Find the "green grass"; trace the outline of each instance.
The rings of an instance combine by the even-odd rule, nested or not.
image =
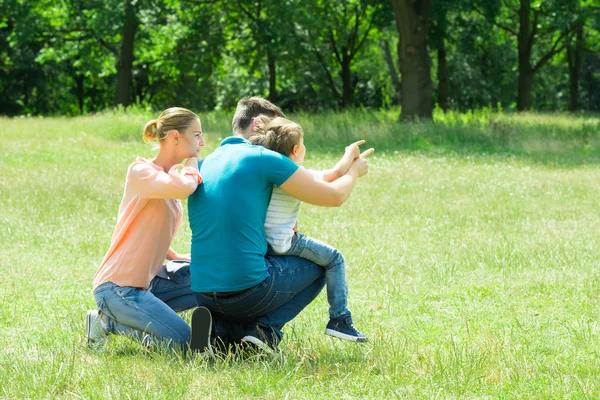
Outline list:
[[[334,340],[322,334],[328,316],[324,293],[287,327],[281,353],[275,357],[226,357],[209,361],[161,351],[150,351],[124,338],[113,338],[102,351],[88,350],[84,340],[84,312],[95,307],[90,281],[109,244],[121,195],[126,167],[138,155],[150,157],[154,151],[140,140],[141,125],[152,115],[113,113],[70,119],[52,118],[0,119],[0,385],[0,398],[398,398],[600,398],[600,334],[598,301],[600,297],[600,117],[593,116],[495,114],[490,112],[437,115],[436,124],[397,125],[397,112],[293,115],[305,128],[308,153],[305,165],[312,168],[332,166],[347,143],[361,137],[376,147],[367,176],[360,181],[349,201],[340,210],[303,206],[300,230],[340,248],[349,264],[350,304],[358,328],[369,335],[371,342],[362,346]],[[201,115],[209,144],[203,154],[207,155],[230,130],[229,115]],[[188,251],[190,233],[185,223],[173,244],[178,251]]]

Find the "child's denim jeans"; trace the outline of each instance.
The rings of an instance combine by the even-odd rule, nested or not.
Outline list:
[[[166,345],[170,347],[186,347],[190,340],[190,326],[176,313],[196,306],[196,301],[190,286],[190,280],[189,263],[174,271],[164,272],[164,265],[160,276],[154,277],[148,290],[132,287],[122,287],[110,282],[101,285],[95,289],[94,296],[100,311],[108,317],[107,332],[115,334],[124,334],[148,344],[154,342]]]
[[[327,290],[330,318],[335,318],[345,315],[351,315],[347,307],[348,297],[348,287],[346,279],[345,262],[341,253],[336,249],[325,243],[297,232],[293,237],[291,247],[287,252],[280,254],[273,251],[269,245],[268,255],[290,255],[299,257],[313,262],[325,268],[325,275]]]

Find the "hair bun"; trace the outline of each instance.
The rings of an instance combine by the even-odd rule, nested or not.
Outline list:
[[[158,121],[156,119],[149,121],[145,126],[142,135],[144,142],[148,143],[157,138],[157,134],[156,130],[158,129]]]

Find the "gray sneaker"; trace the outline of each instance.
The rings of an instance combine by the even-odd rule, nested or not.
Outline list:
[[[88,345],[100,344],[107,335],[107,332],[103,329],[102,324],[102,315],[99,310],[88,310],[86,316],[86,333],[87,341]]]

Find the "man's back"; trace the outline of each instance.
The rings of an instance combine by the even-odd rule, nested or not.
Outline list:
[[[224,140],[219,148],[199,163],[199,169],[204,181],[188,199],[189,218],[192,231],[192,290],[199,292],[230,292],[242,290],[253,286],[263,281],[268,275],[264,257],[267,247],[264,230],[265,215],[272,191],[272,185],[282,185],[296,170],[298,166],[286,157],[258,146],[254,146],[240,137],[231,137]]]

